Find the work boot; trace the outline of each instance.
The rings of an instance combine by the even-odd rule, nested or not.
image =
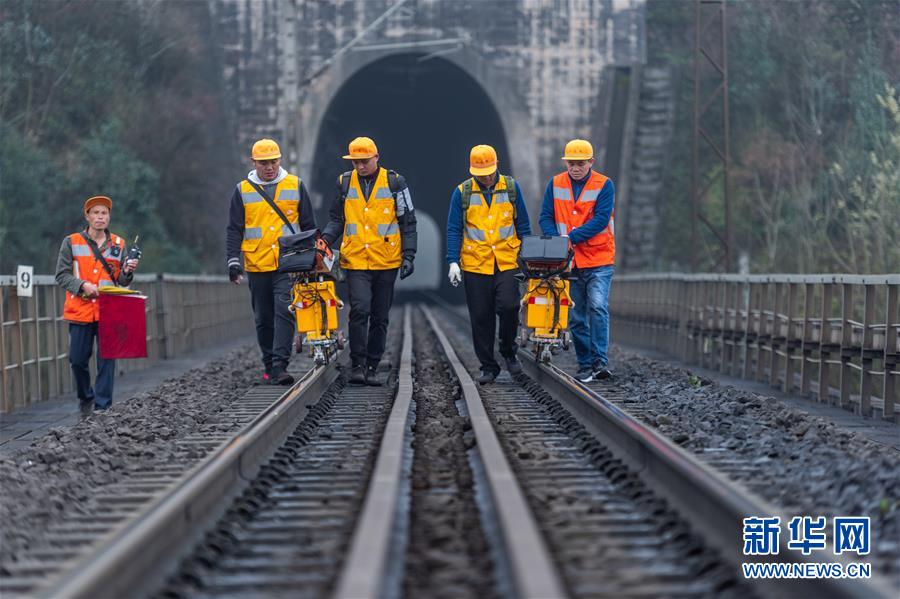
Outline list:
[[[270,380],[271,384],[276,385],[288,386],[294,384],[294,377],[288,373],[286,371],[283,367],[274,367],[271,374]]]
[[[366,374],[365,370],[363,366],[354,366],[352,369],[351,374],[349,378],[349,383],[353,385],[366,385]]]
[[[575,378],[582,383],[586,383],[590,382],[594,380],[593,373],[593,369],[590,367],[580,367],[576,373]]]
[[[271,384],[271,366],[265,366],[264,372],[261,377],[261,380],[260,384],[267,385]]]
[[[516,356],[505,357],[506,368],[510,375],[514,377],[522,373],[522,369],[521,365]]]
[[[612,374],[608,367],[599,363],[598,363],[593,366],[592,371],[592,375],[594,380],[604,380],[612,378]]]
[[[491,371],[485,371],[483,370],[480,376],[475,379],[478,384],[483,385],[489,384],[494,382],[498,374],[497,372]]]
[[[376,387],[384,385],[379,379],[377,373],[377,367],[373,366],[367,366],[365,374],[365,383],[370,386]]]

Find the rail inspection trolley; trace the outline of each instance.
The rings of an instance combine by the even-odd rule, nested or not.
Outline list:
[[[320,237],[318,230],[311,230],[280,238],[279,271],[288,273],[292,282],[291,304],[289,308],[294,316],[298,333],[294,342],[296,354],[302,353],[305,344],[316,365],[326,365],[338,350],[344,347],[344,337],[339,328],[337,311],[343,308],[343,303],[336,294],[334,277],[331,271],[335,256]]]
[[[571,338],[568,330],[568,313],[573,304],[570,296],[569,267],[573,254],[568,238],[561,236],[527,236],[522,239],[518,257],[522,280],[526,283],[526,291],[520,303],[525,314],[522,320],[524,324],[519,339],[520,347],[526,347],[530,344],[536,360],[548,363],[559,349],[568,350],[571,344]]]

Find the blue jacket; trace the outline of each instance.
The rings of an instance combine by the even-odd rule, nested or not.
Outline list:
[[[463,220],[461,201],[461,195],[458,185],[454,190],[450,200],[450,204],[447,225],[447,252],[446,259],[448,263],[459,263],[462,242]],[[514,223],[518,239],[532,234],[527,210],[519,183],[515,182],[516,193],[515,218]],[[492,194],[486,194],[489,205],[492,201]]]
[[[613,181],[608,178],[596,200],[594,211],[592,218],[581,226],[572,230],[569,234],[570,239],[573,244],[581,243],[590,239],[605,229],[613,212],[615,191]],[[539,222],[543,235],[559,235],[559,231],[556,225],[553,195],[553,183],[552,178],[548,183],[544,194]],[[572,180],[574,198],[578,198],[589,176],[579,181]]]

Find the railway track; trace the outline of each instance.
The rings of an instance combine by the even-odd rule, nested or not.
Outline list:
[[[537,363],[529,352],[519,351],[526,375],[518,383],[532,390],[552,410],[560,409],[557,418],[586,431],[591,440],[598,440],[634,475],[681,517],[682,526],[686,525],[724,560],[732,565],[754,560],[742,554],[742,518],[747,515],[779,515],[783,524],[789,520],[784,509],[775,507],[748,490],[744,483],[749,475],[759,474],[764,467],[744,457],[713,452],[698,456],[684,450],[660,435],[642,421],[646,409],[640,397],[630,395],[610,380],[584,385],[554,365]],[[753,589],[772,596],[892,597],[896,595],[886,580],[874,572],[869,580],[825,579],[754,581]],[[441,318],[458,322],[458,347],[463,348],[470,370],[477,371],[477,362],[467,343],[468,332],[461,327],[469,323],[462,310],[433,298],[441,307]],[[769,561],[807,563],[813,561],[798,552],[787,550],[783,543],[779,554]],[[841,564],[845,568],[852,562],[827,555],[817,561]],[[786,527],[782,524],[781,539],[790,538]],[[559,531],[547,530],[550,536]]]
[[[467,328],[448,326],[459,314],[422,306],[407,306],[402,319],[393,318],[388,346],[394,348],[385,387],[351,387],[334,365],[314,370],[251,422],[236,439],[196,439],[207,455],[189,474],[139,505],[150,505],[90,548],[91,557],[72,561],[34,595],[74,597],[121,596],[195,597],[282,596],[484,596],[559,597],[816,595],[869,597],[883,588],[844,581],[811,580],[750,585],[739,576],[740,522],[744,514],[778,514],[605,399],[555,368],[525,360],[526,375],[479,388],[473,381]],[[778,561],[803,561],[792,552],[778,556]],[[150,478],[149,485],[166,483],[165,477]]]
[[[229,493],[233,483],[252,471],[265,456],[259,450],[260,443],[251,433],[264,427],[277,435],[279,427],[270,425],[274,415],[283,414],[295,418],[301,416],[308,406],[308,398],[337,375],[334,369],[314,369],[308,360],[297,359],[291,370],[298,381],[291,389],[268,386],[251,388],[243,398],[225,407],[217,420],[239,423],[238,433],[222,433],[219,426],[201,427],[201,431],[174,441],[171,452],[158,456],[148,456],[140,468],[129,472],[120,482],[100,488],[81,505],[79,511],[52,525],[42,539],[13,561],[3,563],[0,569],[0,593],[4,597],[62,596],[60,588],[76,589],[107,562],[112,547],[126,555],[143,552],[125,543],[134,530],[153,523],[146,517],[152,510],[170,505],[169,496],[181,492],[192,492],[197,488],[193,481],[217,455],[227,453],[232,457],[240,455],[240,461],[234,468],[230,478],[220,483],[223,495]],[[130,564],[120,572],[126,578],[143,570],[154,571],[153,557],[148,554]],[[200,523],[206,518],[204,514],[189,513],[173,518]],[[113,586],[103,596],[116,592]]]

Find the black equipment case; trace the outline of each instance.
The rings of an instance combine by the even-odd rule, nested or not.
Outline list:
[[[526,275],[559,273],[565,270],[572,256],[568,238],[560,236],[526,236],[522,238],[518,256],[518,263]]]
[[[283,236],[278,239],[279,243],[278,272],[286,273],[309,272],[316,270],[316,259],[317,255],[316,244],[318,233],[318,229],[312,229],[292,235]]]

